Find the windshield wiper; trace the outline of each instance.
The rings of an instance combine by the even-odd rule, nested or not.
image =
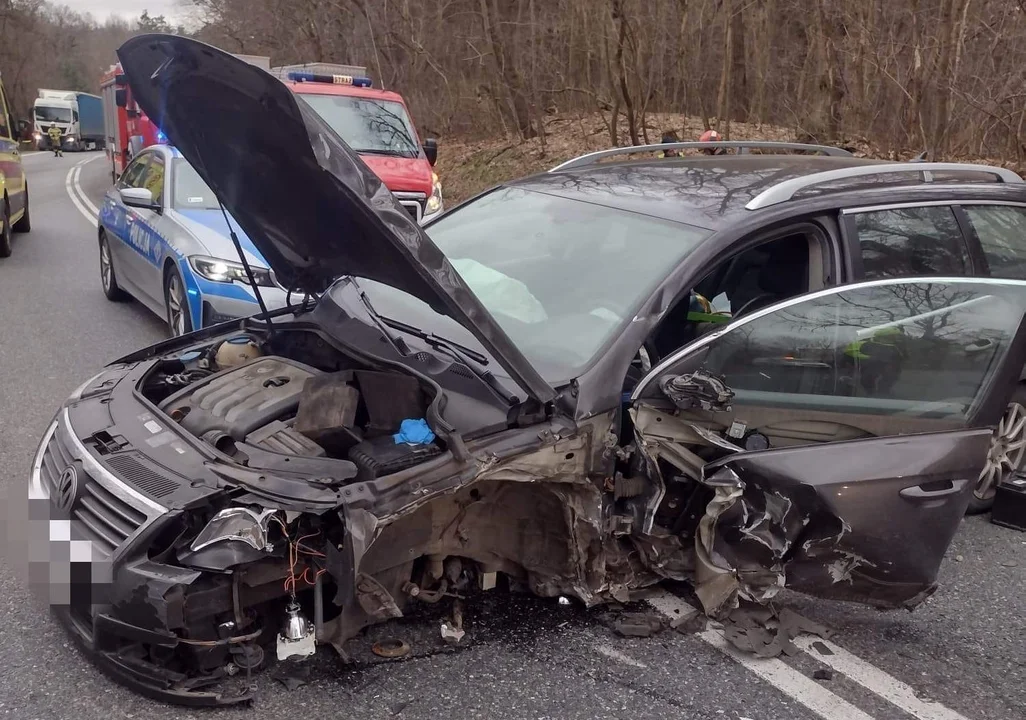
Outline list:
[[[416,157],[416,151],[412,150],[403,151],[399,150],[367,149],[355,149],[358,154],[380,155],[383,156],[394,157],[411,158]]]
[[[432,347],[445,353],[467,368],[506,403],[512,405],[519,402],[519,398],[506,389],[486,366],[489,361],[486,356],[459,344],[394,319],[384,317],[380,319],[388,326],[419,338]]]
[[[365,292],[351,275],[345,278],[356,290],[361,301],[375,326],[384,336],[398,353],[403,356],[411,355],[411,350],[404,340],[400,337],[391,332],[386,324],[386,319],[381,316],[374,308]]]
[[[400,354],[406,356],[411,355],[412,351],[403,339],[391,332],[389,327],[421,339],[434,349],[442,351],[466,367],[502,400],[511,406],[519,402],[519,398],[508,391],[485,366],[489,361],[487,357],[475,351],[402,322],[382,316],[374,309],[368,297],[354,277],[348,276],[345,280],[355,288],[373,323]]]

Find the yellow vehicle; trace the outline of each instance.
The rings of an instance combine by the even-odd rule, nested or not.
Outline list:
[[[17,132],[9,112],[9,106],[4,88],[2,75],[0,75],[0,257],[8,257],[12,251],[12,232],[29,232],[31,224],[29,210],[28,186],[21,160]]]

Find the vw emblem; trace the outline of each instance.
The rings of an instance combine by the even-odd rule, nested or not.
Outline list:
[[[57,480],[54,495],[52,501],[56,508],[61,511],[66,513],[70,512],[78,494],[79,477],[77,469],[73,466],[67,466]]]

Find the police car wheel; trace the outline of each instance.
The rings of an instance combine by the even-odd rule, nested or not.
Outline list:
[[[99,257],[101,284],[104,293],[108,300],[113,301],[120,301],[126,298],[126,294],[119,287],[116,277],[109,244],[105,233],[101,231],[99,239]]]
[[[169,328],[173,337],[184,335],[192,331],[193,327],[183,281],[178,271],[172,268],[166,273],[165,282],[165,297],[166,315]]]
[[[967,514],[981,514],[991,509],[998,484],[1022,468],[1026,459],[1026,386],[1020,385],[1016,390],[1002,418],[994,432],[987,456],[985,465],[977,481],[967,510]]]
[[[0,257],[9,257],[12,253],[11,225],[9,217],[9,212],[5,204],[2,217],[2,229],[0,229]]]

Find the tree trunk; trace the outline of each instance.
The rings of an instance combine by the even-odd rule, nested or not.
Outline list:
[[[723,0],[724,22],[724,40],[719,88],[717,99],[717,112],[716,129],[724,133],[729,139],[729,122],[731,115],[731,104],[733,92],[733,81],[734,33],[735,25],[731,20],[732,0]],[[726,123],[726,128],[723,127],[722,123]]]
[[[510,115],[520,135],[525,139],[535,137],[536,131],[532,124],[530,104],[527,99],[522,79],[509,55],[503,39],[496,25],[500,16],[496,8],[489,8],[488,0],[479,0],[480,15],[485,36],[490,52],[497,67],[498,76],[509,99]]]

